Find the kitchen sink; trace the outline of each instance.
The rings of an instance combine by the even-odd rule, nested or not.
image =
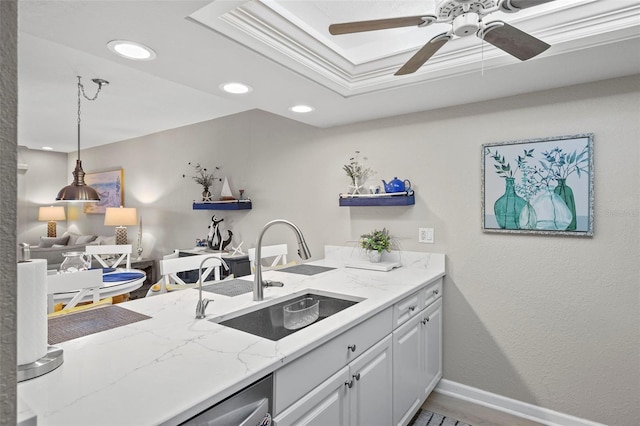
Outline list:
[[[245,312],[231,318],[227,315],[209,320],[210,321],[270,340],[277,341],[304,328],[309,325],[314,324],[330,316],[358,303],[365,299],[313,290],[273,301],[267,306],[262,306],[250,312]],[[296,325],[294,329],[285,327],[285,307],[289,312],[300,307],[300,312],[305,314],[309,306],[313,305],[317,301],[317,313],[316,317],[303,316],[310,319],[308,324]]]

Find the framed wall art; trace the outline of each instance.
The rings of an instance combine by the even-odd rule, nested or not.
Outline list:
[[[494,232],[592,236],[594,203],[593,180],[593,133],[486,144],[482,144],[482,189],[481,200],[483,232]]]
[[[106,207],[117,207],[124,206],[124,172],[122,168],[116,170],[94,173],[87,173],[84,179],[86,184],[94,188],[98,193],[100,197],[100,201],[96,203],[84,203],[84,213],[89,214],[105,214]]]

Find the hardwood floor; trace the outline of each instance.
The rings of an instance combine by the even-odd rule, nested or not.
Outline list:
[[[450,417],[473,426],[539,426],[543,424],[518,417],[469,402],[437,393],[433,391],[421,408]]]

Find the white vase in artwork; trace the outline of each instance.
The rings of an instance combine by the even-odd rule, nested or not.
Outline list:
[[[564,201],[549,188],[545,188],[540,195],[533,200],[532,205],[535,211],[536,217],[536,229],[547,230],[566,230],[572,220],[572,214]]]

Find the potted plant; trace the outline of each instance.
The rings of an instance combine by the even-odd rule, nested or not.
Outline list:
[[[355,156],[350,158],[349,163],[343,166],[343,170],[344,170],[351,180],[351,194],[360,194],[360,190],[364,185],[369,176],[370,176],[374,173],[372,169],[368,167],[366,167],[360,162],[359,157],[360,151],[355,151]],[[367,159],[365,156],[363,159],[365,162]]]
[[[383,230],[377,230],[375,229],[369,233],[362,234],[360,243],[361,247],[367,251],[370,261],[375,263],[380,262],[383,251],[391,252],[392,242],[392,238],[386,228],[381,229]]]
[[[188,164],[195,169],[195,176],[188,176],[185,174],[182,175],[183,178],[187,177],[191,177],[195,182],[203,186],[202,199],[203,202],[211,202],[211,193],[209,189],[213,184],[216,179],[215,176],[215,171],[220,169],[216,166],[213,173],[208,173],[207,169],[202,167],[199,163],[193,164],[190,161]]]

